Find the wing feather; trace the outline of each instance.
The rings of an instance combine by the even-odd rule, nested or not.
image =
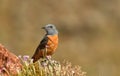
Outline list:
[[[44,50],[46,46],[48,41],[48,38],[49,37],[45,36],[38,46],[33,56],[32,55],[33,62],[35,62],[42,57],[43,57],[42,52],[42,50]]]

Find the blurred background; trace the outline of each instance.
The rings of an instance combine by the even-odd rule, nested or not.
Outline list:
[[[55,24],[59,31],[59,45],[57,49],[57,50],[53,56],[53,59],[60,61],[66,60],[70,61],[74,65],[81,65],[83,69],[83,70],[87,72],[87,76],[120,76],[120,44],[120,0],[60,0],[62,1],[54,0],[0,0],[0,43],[2,43],[7,48],[17,55],[28,55],[32,56],[41,39],[42,39],[45,33],[46,32],[40,28],[45,25],[50,23]]]

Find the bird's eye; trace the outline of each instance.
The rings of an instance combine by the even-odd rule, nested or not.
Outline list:
[[[50,26],[48,27],[52,28],[54,27]]]

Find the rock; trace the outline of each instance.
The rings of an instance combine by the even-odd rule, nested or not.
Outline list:
[[[11,75],[16,76],[17,75],[17,71],[20,70],[21,70],[22,66],[21,62],[20,64],[20,59],[14,54],[12,53],[8,50],[2,45],[0,43],[0,76],[7,76]]]

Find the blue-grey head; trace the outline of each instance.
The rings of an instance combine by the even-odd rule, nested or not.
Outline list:
[[[56,25],[50,24],[45,25],[47,26],[42,27],[43,30],[44,28],[48,36],[49,35],[53,35],[58,34],[58,32],[55,26]]]

